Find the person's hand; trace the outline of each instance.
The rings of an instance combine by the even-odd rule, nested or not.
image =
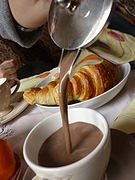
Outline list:
[[[43,25],[47,22],[47,18],[50,6],[52,0],[8,0],[9,2],[9,6],[12,14],[17,23],[26,28],[35,28],[39,27]]]
[[[12,60],[7,60],[0,64],[0,78],[9,78],[13,79],[17,77],[16,70],[16,65],[15,60],[11,59]]]

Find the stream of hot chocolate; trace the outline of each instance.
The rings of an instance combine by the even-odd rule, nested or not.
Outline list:
[[[69,51],[63,58],[60,63],[60,82],[59,91],[60,109],[61,115],[63,126],[63,132],[65,140],[67,153],[71,153],[72,152],[72,148],[71,137],[69,128],[68,117],[68,113],[67,96],[67,86],[69,81],[69,77],[71,73],[72,67],[78,56],[80,52],[80,51],[78,48],[77,50]]]

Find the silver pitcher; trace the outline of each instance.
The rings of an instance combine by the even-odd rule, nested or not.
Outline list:
[[[89,46],[95,42],[102,31],[104,27],[107,27],[110,21],[113,12],[114,13],[115,12],[119,14],[125,18],[130,22],[135,24],[135,0],[81,0],[53,0],[50,8],[49,15],[48,23],[49,25],[49,32],[55,44],[61,48],[68,50],[73,50]]]

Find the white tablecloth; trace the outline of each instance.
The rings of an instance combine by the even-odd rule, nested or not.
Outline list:
[[[19,155],[22,160],[23,164],[23,172],[25,171],[26,165],[24,161],[23,160],[23,153],[22,155],[23,144],[26,137],[29,132],[35,125],[46,117],[50,115],[51,115],[51,113],[44,110],[40,111],[42,110],[38,107],[34,106],[28,106],[26,110],[18,116],[12,121],[4,125],[0,126],[0,138],[3,138],[8,139],[9,143],[13,146],[14,151]],[[129,76],[129,78],[127,83],[120,93],[112,100],[108,103],[101,107],[97,109],[97,111],[103,114],[106,118],[109,123],[111,125],[116,118],[128,105],[135,97],[135,70],[132,70]]]

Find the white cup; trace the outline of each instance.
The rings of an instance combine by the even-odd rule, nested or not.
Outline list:
[[[18,89],[20,85],[20,81],[18,79],[14,79],[0,78],[0,117],[4,116],[10,112],[13,108],[10,104],[12,102],[10,102],[11,100],[11,96],[15,94],[15,93]],[[16,86],[13,92],[11,94],[11,88],[10,81],[15,81],[16,85]]]
[[[108,124],[104,117],[99,113],[97,111],[86,108],[72,108],[74,109],[69,109],[69,123],[71,123],[79,121],[93,124],[97,126],[102,132],[103,136],[101,141],[94,150],[85,157],[82,159],[72,164],[61,167],[51,168],[42,167],[38,165],[38,155],[40,148],[43,143],[48,137],[62,126],[62,123],[60,117],[60,112],[58,112],[50,116],[36,125],[30,132],[26,138],[24,143],[23,150],[23,154],[26,162],[30,168],[34,171],[36,175],[34,179],[34,180],[38,179],[51,180],[101,180],[106,170],[108,163],[110,155],[110,151],[111,147],[110,142],[110,132]]]

